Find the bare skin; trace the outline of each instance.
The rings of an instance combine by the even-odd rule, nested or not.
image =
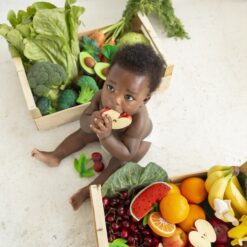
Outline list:
[[[149,81],[147,77],[143,75],[138,75],[122,68],[116,63],[110,70],[106,81],[102,90],[95,95],[87,109],[84,111],[80,120],[80,128],[69,136],[52,152],[41,151],[35,148],[32,152],[32,156],[51,167],[58,166],[63,159],[69,155],[80,150],[89,143],[99,141],[103,147],[113,156],[107,167],[92,183],[81,189],[71,197],[70,202],[72,206],[75,210],[79,208],[82,203],[89,195],[89,186],[92,184],[103,184],[109,176],[123,165],[126,161],[139,161],[146,153],[150,147],[151,143],[143,141],[145,137],[149,135],[152,129],[152,123],[149,117],[145,104],[150,99],[149,85]],[[121,113],[125,112],[132,116],[132,122],[130,126],[120,130],[112,130],[112,124],[111,119],[107,116],[102,116],[103,109],[105,106]]]

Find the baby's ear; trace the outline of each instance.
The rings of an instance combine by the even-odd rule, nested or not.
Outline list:
[[[144,104],[145,104],[150,100],[151,96],[151,94],[147,95],[147,96],[144,100]]]

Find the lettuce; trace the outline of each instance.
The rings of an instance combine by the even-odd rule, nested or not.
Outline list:
[[[53,4],[46,2],[37,2],[28,7],[26,11],[21,10],[16,14],[11,10],[8,14],[8,19],[11,25],[0,24],[0,33],[8,42],[10,51],[12,56],[20,56],[24,62],[35,63],[33,62],[48,61],[62,65],[66,72],[68,79],[63,86],[64,89],[78,73],[79,42],[77,34],[78,34],[79,17],[84,11],[84,7],[72,6],[77,0],[66,0],[64,8],[58,8]]]
[[[107,196],[111,197],[115,195],[119,191],[128,190],[129,195],[133,193],[135,189],[142,188],[152,183],[160,181],[168,182],[168,176],[166,171],[155,163],[151,162],[145,167],[141,167],[139,164],[132,162],[127,162],[123,167],[119,169],[109,177],[102,187],[102,196]]]

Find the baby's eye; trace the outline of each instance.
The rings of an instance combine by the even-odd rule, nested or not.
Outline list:
[[[130,95],[125,95],[126,100],[129,101],[133,101],[134,99],[134,97]]]
[[[109,84],[107,84],[107,88],[110,92],[114,92],[115,91],[113,86]]]

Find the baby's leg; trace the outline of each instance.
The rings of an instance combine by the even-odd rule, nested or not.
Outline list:
[[[50,152],[41,151],[35,148],[32,152],[32,156],[48,165],[49,166],[58,166],[61,160],[71,154],[81,149],[87,144],[91,142],[93,142],[97,140],[97,136],[94,134],[89,134],[84,132],[80,129],[78,130],[67,137],[54,151]]]
[[[100,175],[87,186],[82,188],[75,194],[70,198],[70,202],[74,210],[77,210],[81,205],[89,196],[89,189],[90,185],[97,184],[101,184],[101,185],[107,180],[109,176],[122,166],[125,162],[117,159],[113,157],[110,161],[108,165],[100,174]],[[147,152],[150,147],[151,143],[149,142],[142,141],[142,142],[138,151],[134,158],[132,160],[133,162],[137,162],[142,159]]]

